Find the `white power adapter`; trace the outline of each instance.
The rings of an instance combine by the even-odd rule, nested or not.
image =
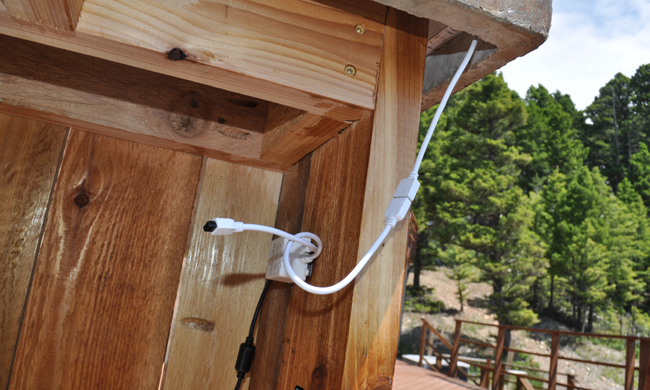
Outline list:
[[[289,240],[280,236],[272,241],[267,270],[266,277],[268,279],[288,283],[294,283],[285,268],[283,259],[285,248]],[[309,249],[302,245],[294,243],[291,248],[289,256],[291,266],[296,275],[304,281],[310,274],[310,262],[311,264]],[[305,238],[306,241],[312,242],[310,238]]]

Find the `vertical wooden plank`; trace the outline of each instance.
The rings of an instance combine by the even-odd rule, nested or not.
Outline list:
[[[277,210],[282,174],[216,160],[208,159],[204,174],[190,246],[183,269],[176,313],[173,323],[164,389],[229,389],[235,386],[237,379],[234,367],[240,344],[245,340],[257,302],[264,286],[266,269],[272,236],[262,232],[246,232],[225,236],[214,236],[203,231],[202,226],[206,221],[216,217],[232,218],[237,221],[274,226]],[[247,388],[248,380],[242,388]]]
[[[302,230],[315,233],[323,240],[324,251],[314,263],[313,273],[308,281],[315,286],[333,285],[347,275],[356,265],[369,155],[373,119],[372,114],[358,121],[345,131],[329,141],[313,153]],[[334,294],[321,296],[308,293],[296,287],[292,293],[285,331],[281,370],[277,388],[293,390],[297,385],[310,390],[340,389],[342,383],[353,286],[349,286]]]
[[[624,377],[624,390],[633,390],[634,384],[635,365],[636,339],[632,337],[628,337],[626,341],[626,365]]]
[[[460,320],[456,320],[455,325],[454,337],[452,347],[450,354],[449,375],[453,378],[455,378],[457,374],[457,367],[460,345],[461,331],[462,323]]]
[[[549,370],[549,379],[548,390],[555,390],[557,382],[557,366],[559,354],[559,346],[560,334],[553,331],[551,341],[551,352]]]
[[[423,323],[422,328],[421,338],[420,341],[420,345],[419,360],[418,364],[421,368],[424,365],[422,365],[424,357],[426,344],[426,329],[427,329],[425,320],[426,319],[422,318]]]
[[[42,26],[62,30],[74,31],[79,20],[84,0],[4,0],[4,3],[10,15],[16,19],[33,23]]]
[[[493,373],[492,384],[492,390],[498,390],[502,377],[503,364],[502,363],[503,352],[505,337],[505,329],[499,326],[498,330],[497,339],[497,346],[495,354],[495,364]]]
[[[64,127],[22,118],[0,114],[0,199],[0,300],[0,389],[6,389],[28,290],[39,241],[64,141],[66,131]]]
[[[361,229],[357,258],[362,257],[384,227],[384,212],[400,180],[407,177],[415,160],[428,27],[428,21],[394,9],[389,9],[387,19],[375,114]],[[397,353],[404,273],[404,259],[408,239],[409,219],[399,223],[367,268],[355,282],[343,385],[344,389],[372,389],[385,385],[391,385]]]
[[[640,343],[639,373],[639,385],[638,390],[650,390],[650,338],[641,338]]]
[[[83,132],[71,129],[52,199],[12,373],[10,389],[156,389],[162,368],[183,256],[187,245],[187,232],[191,221],[202,162],[200,157]]]
[[[251,373],[250,388],[257,390],[275,390],[280,372],[283,341],[288,308],[293,285],[279,282],[272,282],[260,314],[256,346],[256,356]],[[275,227],[288,232],[298,233],[301,228],[312,155],[308,155],[300,161],[288,172],[284,174]]]

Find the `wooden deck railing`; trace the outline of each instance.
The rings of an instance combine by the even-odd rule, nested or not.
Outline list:
[[[449,368],[447,374],[455,378],[459,374],[483,388],[495,390],[502,390],[505,382],[515,383],[517,390],[555,390],[558,385],[571,390],[594,390],[589,388],[576,384],[575,375],[558,372],[558,361],[562,360],[610,367],[624,370],[624,390],[633,390],[635,371],[639,371],[638,380],[638,390],[650,390],[650,338],[641,337],[609,335],[549,330],[490,324],[457,319],[452,344],[438,331],[422,317],[423,324],[422,329],[419,363],[421,367],[424,361],[432,369],[442,373],[442,360],[446,361]],[[605,339],[626,339],[626,360],[625,364],[578,359],[560,355],[560,336],[574,336]],[[504,347],[506,330],[520,330],[551,335],[551,350],[549,354]],[[498,328],[496,345],[462,338],[462,327],[464,323]],[[505,362],[503,360],[504,351],[521,354],[534,355],[549,358],[549,370],[543,370]],[[490,359],[464,358],[458,355],[462,343],[495,350],[494,360]],[[480,369],[480,375],[472,375],[457,365],[459,361]],[[434,335],[450,350],[450,354],[443,354],[434,346]],[[434,367],[424,358],[426,348],[435,353],[436,362]],[[637,340],[639,342],[640,352],[639,367],[635,366]],[[528,375],[528,371],[548,374],[548,378]],[[544,386],[532,386],[531,381],[541,382]],[[558,382],[558,376],[566,376],[566,382]],[[512,370],[512,368],[526,370],[525,374]],[[514,376],[516,380],[510,380],[505,376]]]

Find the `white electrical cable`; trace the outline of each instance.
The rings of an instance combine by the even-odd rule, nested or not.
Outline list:
[[[262,225],[248,224],[226,220],[227,227],[217,227],[218,232],[212,234],[222,235],[249,230],[271,233],[288,239],[283,256],[283,263],[286,270],[293,282],[303,289],[314,294],[322,295],[334,293],[342,289],[355,279],[370,260],[386,238],[399,219],[403,219],[419,186],[417,180],[418,172],[429,142],[446,104],[458,80],[467,66],[478,42],[473,40],[466,55],[451,81],[441,101],[422,143],[413,169],[408,178],[403,180],[405,187],[400,190],[401,182],[386,212],[385,227],[377,239],[351,272],[342,280],[334,285],[326,287],[319,287],[311,285],[302,280],[293,270],[290,263],[290,251],[294,241],[316,252],[309,257],[310,261],[317,257],[322,251],[322,243],[319,237],[312,233],[304,232],[293,235],[278,229]],[[314,239],[315,245],[301,238],[303,237]]]
[[[431,139],[436,126],[451,94],[458,80],[464,71],[472,56],[477,44],[477,40],[473,40],[467,53],[460,66],[453,77],[436,111],[427,133],[423,140],[412,172],[410,173],[417,175],[428,145]]]
[[[285,249],[283,259],[285,269],[293,281],[304,290],[314,294],[321,295],[331,294],[340,290],[347,286],[361,271],[369,261],[385,239],[392,228],[392,225],[387,225],[368,251],[351,272],[342,280],[336,284],[328,287],[318,287],[307,283],[300,278],[292,269],[289,256],[291,247],[293,243],[289,241]],[[297,237],[301,237],[305,236],[305,232],[296,234]]]
[[[320,253],[321,248],[317,246],[306,240],[301,239],[299,235],[293,235],[279,229],[267,226],[254,224],[243,224],[243,230],[264,232],[274,234],[283,237],[307,247],[313,251]],[[316,238],[309,236],[309,238],[313,238],[319,242],[320,242],[320,238],[312,234]],[[322,247],[322,245],[319,246]]]

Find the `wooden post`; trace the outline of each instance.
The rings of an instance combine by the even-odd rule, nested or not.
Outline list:
[[[400,180],[407,177],[414,161],[418,127],[426,47],[427,21],[390,8],[386,22],[381,69],[376,96],[376,111],[356,122],[313,152],[302,229],[320,235],[325,248],[315,263],[309,283],[322,286],[334,284],[347,275],[383,229],[383,212]],[[335,294],[323,296],[311,294],[295,287],[290,298],[277,389],[292,389],[298,386],[311,389],[334,389],[379,388],[392,382],[397,348],[404,269],[403,261],[408,235],[408,222],[402,220],[359,278],[350,286]]]
[[[496,353],[495,360],[495,368],[493,373],[492,384],[492,390],[498,390],[501,381],[502,363],[502,359],[505,337],[505,328],[499,326],[498,330],[497,343]]]
[[[642,338],[640,341],[640,351],[639,374],[639,383],[638,390],[650,390],[650,338]]]
[[[628,337],[626,341],[626,358],[625,377],[625,381],[624,390],[633,390],[634,383],[635,363],[635,357],[636,337]]]
[[[66,135],[66,128],[37,121],[0,114],[0,166],[4,172],[0,176],[0,250],[3,255],[0,267],[0,324],[0,389],[6,389],[23,314],[25,301],[28,295],[30,276],[33,271],[51,194]]]
[[[281,359],[278,359],[279,352],[283,348],[285,324],[292,290],[295,285],[273,281],[264,302],[258,322],[259,326],[256,341],[255,361],[264,363],[253,364],[250,376],[250,389],[261,390],[276,390],[277,381],[281,366]],[[283,177],[275,227],[288,232],[299,232],[301,228],[311,160],[310,154],[298,162],[289,172],[285,173]]]
[[[421,367],[422,367],[423,359],[426,343],[426,331],[427,327],[426,325],[426,321],[423,317],[422,320],[423,321],[422,328],[421,339],[419,363],[417,364]]]
[[[480,387],[487,389],[489,389],[490,371],[489,369],[481,368],[480,385]],[[487,357],[486,361],[486,365],[488,368],[491,367],[491,359]]]
[[[456,320],[454,335],[453,343],[451,351],[450,363],[449,368],[449,376],[455,379],[457,372],[457,366],[459,349],[460,345],[461,331],[462,322],[460,320]]]
[[[559,354],[559,339],[560,335],[555,332],[552,333],[551,348],[550,364],[549,371],[549,381],[548,390],[555,390],[557,381],[557,365]]]
[[[574,390],[576,385],[575,380],[575,376],[570,374],[567,374],[567,389],[570,390]]]

